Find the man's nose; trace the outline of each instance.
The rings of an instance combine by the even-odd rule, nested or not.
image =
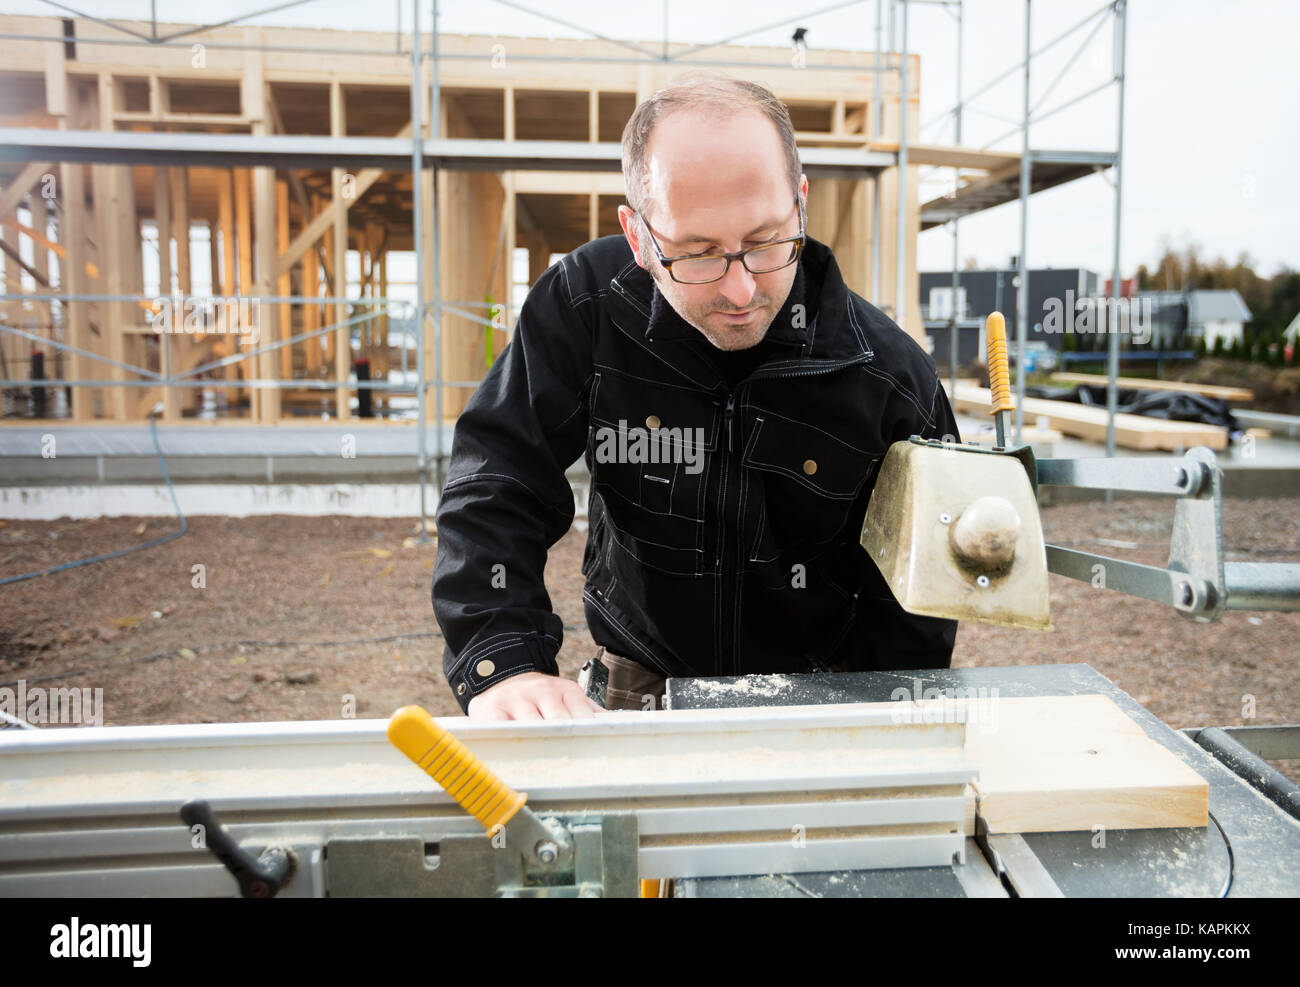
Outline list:
[[[750,304],[754,296],[756,284],[754,277],[739,259],[731,263],[729,270],[719,284],[720,294],[737,310],[745,310]]]

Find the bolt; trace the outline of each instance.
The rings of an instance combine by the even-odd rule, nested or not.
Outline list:
[[[553,841],[547,840],[541,840],[535,848],[535,857],[543,864],[548,865],[554,863],[558,855],[558,847]]]
[[[1182,467],[1176,467],[1175,484],[1179,489],[1185,489],[1189,484],[1190,480],[1190,476],[1187,470]]]

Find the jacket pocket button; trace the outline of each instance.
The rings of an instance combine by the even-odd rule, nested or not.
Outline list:
[[[818,467],[816,461],[811,459],[809,459],[804,461],[802,468],[806,475],[812,475],[816,473]]]
[[[477,675],[481,678],[486,678],[492,675],[495,670],[495,664],[490,660],[485,659],[477,663],[475,670]]]

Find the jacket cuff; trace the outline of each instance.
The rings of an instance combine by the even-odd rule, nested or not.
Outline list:
[[[523,673],[535,671],[553,675],[559,675],[554,653],[558,650],[558,642],[546,635],[515,636],[511,635],[495,635],[465,650],[446,674],[448,683],[462,710],[467,713],[470,701],[476,696],[507,678]]]

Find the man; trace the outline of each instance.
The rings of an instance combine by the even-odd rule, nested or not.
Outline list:
[[[438,508],[439,549],[432,600],[447,642],[443,668],[458,700],[471,717],[517,719],[589,716],[601,708],[648,708],[661,699],[666,677],[948,667],[957,622],[905,614],[858,542],[879,462],[891,443],[916,435],[959,441],[958,428],[929,356],[888,318],[847,288],[829,248],[805,235],[807,187],[787,110],[767,89],[723,76],[694,73],[639,105],[623,134],[623,166],[629,204],[618,211],[624,235],[598,238],[567,254],[539,278],[524,303],[511,344],[495,362],[458,420],[447,479]],[[571,527],[575,502],[564,470],[583,454],[592,473],[584,598],[588,628],[602,650],[588,666],[605,692],[556,676],[563,623],[552,611],[542,577],[547,550]]]

